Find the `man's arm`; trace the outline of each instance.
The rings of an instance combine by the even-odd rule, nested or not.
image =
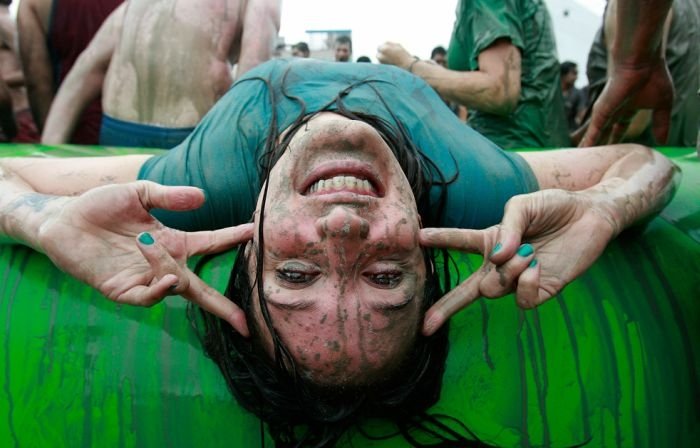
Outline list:
[[[12,98],[7,84],[0,78],[0,129],[4,137],[7,141],[11,141],[17,134],[17,127],[14,115]]]
[[[239,77],[247,71],[259,64],[270,59],[280,27],[281,9],[281,0],[253,0],[248,2],[243,22],[243,30],[240,48],[240,57],[238,61],[236,76]]]
[[[119,41],[124,12],[127,6],[128,2],[121,5],[111,13],[102,25],[87,48],[83,51],[70,71],[59,89],[49,112],[42,135],[42,143],[51,144],[59,144],[67,142],[71,136],[78,119],[88,104],[100,95],[105,76],[113,53]]]
[[[20,4],[17,17],[20,55],[25,75],[24,82],[26,86],[32,112],[35,122],[40,130],[42,130],[54,96],[54,82],[49,54],[46,44],[46,28],[41,14],[48,14],[48,11],[43,11],[52,3],[42,0],[23,0]]]
[[[478,59],[479,69],[475,71],[457,71],[446,69],[429,61],[415,59],[400,45],[393,43],[386,43],[379,48],[377,57],[380,62],[395,65],[408,70],[424,79],[445,99],[459,103],[470,109],[501,115],[507,115],[515,109],[520,95],[521,85],[521,53],[508,39],[499,39],[479,54]]]
[[[581,141],[579,146],[592,146],[599,142],[615,142],[621,139],[636,111],[642,109],[653,109],[653,128],[656,139],[659,143],[664,143],[668,135],[671,108],[673,100],[673,86],[666,64],[663,48],[664,24],[673,0],[611,0],[608,5],[608,13],[614,17],[615,35],[610,43],[610,59],[608,69],[608,80],[602,93],[594,105],[591,119],[586,132]]]

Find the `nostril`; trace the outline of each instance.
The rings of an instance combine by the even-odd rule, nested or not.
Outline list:
[[[367,220],[361,219],[359,235],[361,239],[365,239],[368,237],[369,231],[369,224]]]
[[[340,206],[333,208],[329,214],[319,218],[316,222],[316,229],[318,233],[322,238],[327,237],[339,238],[358,237],[365,240],[369,234],[369,222],[359,216],[353,211],[349,210],[344,207]]]

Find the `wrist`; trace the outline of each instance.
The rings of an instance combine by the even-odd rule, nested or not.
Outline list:
[[[40,252],[44,252],[41,242],[41,228],[61,211],[65,203],[70,198],[43,194],[32,192],[27,192],[14,195],[5,204],[0,211],[0,231],[12,241],[24,244]]]
[[[421,61],[417,56],[413,56],[408,65],[405,67],[404,68],[411,73],[413,73],[413,71],[415,64]]]
[[[648,47],[644,50],[635,51],[631,51],[629,47],[629,42],[623,42],[623,45],[614,45],[611,51],[610,69],[620,68],[640,70],[648,70],[661,64],[666,65],[665,55],[660,45]]]
[[[578,192],[585,196],[589,202],[590,210],[602,218],[605,222],[609,224],[612,230],[612,237],[615,237],[638,218],[636,211],[638,207],[632,203],[634,199],[625,193],[626,180],[619,178],[610,178],[588,189]]]

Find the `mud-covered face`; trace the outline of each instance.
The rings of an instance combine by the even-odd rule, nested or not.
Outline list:
[[[316,382],[331,384],[363,383],[390,369],[400,361],[414,341],[419,329],[420,313],[426,270],[418,239],[419,221],[415,200],[407,180],[389,147],[371,125],[324,112],[315,117],[297,131],[290,146],[271,171],[264,221],[264,245],[263,286],[273,325],[303,371]],[[259,328],[265,327],[258,308],[256,318]],[[264,331],[269,351],[271,347],[269,334]],[[254,256],[249,271],[254,272]]]

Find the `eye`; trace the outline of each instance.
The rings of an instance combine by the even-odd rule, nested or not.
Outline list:
[[[283,282],[294,285],[302,285],[310,283],[318,276],[318,271],[299,263],[290,263],[276,269],[276,277]]]
[[[382,288],[391,289],[397,287],[400,283],[403,277],[402,273],[398,271],[388,271],[384,272],[370,273],[365,274],[366,278],[375,285]]]

